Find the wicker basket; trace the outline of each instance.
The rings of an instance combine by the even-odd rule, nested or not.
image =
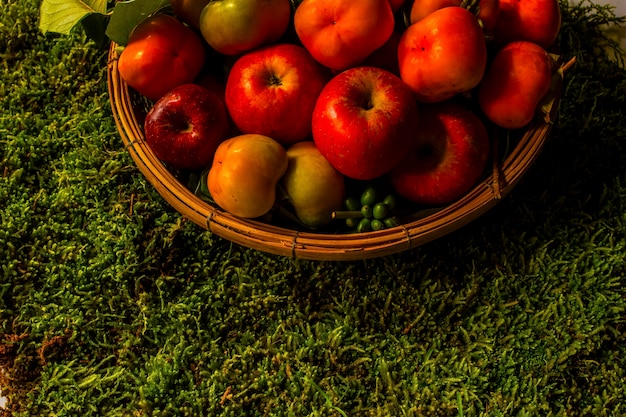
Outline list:
[[[138,115],[138,94],[128,88],[118,73],[116,44],[110,46],[108,70],[108,86],[114,119],[121,137],[138,168],[166,201],[185,217],[211,232],[240,245],[274,254],[310,260],[355,260],[379,257],[411,249],[448,234],[471,222],[489,210],[514,187],[538,156],[549,134],[551,123],[537,118],[501,161],[494,157],[493,171],[461,199],[426,216],[406,224],[373,232],[344,234],[316,233],[279,227],[253,220],[239,218],[209,204],[197,196],[176,178],[159,160],[144,141],[143,128]],[[551,111],[557,111],[559,93]]]

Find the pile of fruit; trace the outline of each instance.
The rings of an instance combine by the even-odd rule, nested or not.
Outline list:
[[[197,172],[202,196],[234,216],[259,219],[287,219],[309,229],[329,228],[365,232],[399,225],[404,214],[444,206],[462,197],[484,177],[495,138],[488,133],[495,129],[514,131],[528,127],[550,95],[553,78],[559,70],[558,56],[547,52],[557,37],[561,22],[558,0],[302,0],[171,0],[171,7],[148,17],[134,28],[118,59],[118,72],[127,84],[151,102],[144,124],[145,140],[158,158],[175,172]]]

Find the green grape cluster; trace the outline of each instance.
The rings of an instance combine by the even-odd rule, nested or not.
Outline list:
[[[396,226],[399,224],[397,217],[393,213],[397,206],[397,199],[395,195],[391,194],[383,194],[375,186],[368,186],[362,192],[360,197],[350,196],[344,201],[344,206],[348,213],[352,213],[349,217],[345,219],[347,226],[357,232],[364,232],[375,231]]]

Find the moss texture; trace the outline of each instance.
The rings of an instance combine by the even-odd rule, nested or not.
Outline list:
[[[0,0],[0,293],[0,387],[10,402],[0,414],[19,416],[505,416],[626,415],[626,343],[626,123],[625,119],[626,69],[605,50],[614,46],[601,35],[603,24],[618,20],[610,10],[586,1],[574,9],[563,2],[564,27],[558,44],[563,54],[579,58],[568,76],[560,117],[541,157],[511,194],[489,213],[454,234],[414,250],[376,260],[338,263],[291,260],[245,249],[204,231],[179,216],[147,183],[123,148],[112,119],[106,87],[106,55],[77,32],[71,36],[42,35],[38,30],[38,0]]]

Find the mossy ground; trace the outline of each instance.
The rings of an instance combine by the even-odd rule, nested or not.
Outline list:
[[[10,401],[4,414],[18,416],[184,416],[550,416],[580,415],[613,416],[626,414],[626,265],[626,122],[624,116],[626,70],[600,49],[602,24],[614,19],[609,10],[584,2],[579,8],[564,7],[564,25],[560,45],[562,53],[579,58],[568,79],[559,119],[543,154],[521,182],[495,209],[456,233],[414,250],[375,260],[338,263],[291,260],[242,248],[204,231],[177,215],[143,178],[124,149],[111,116],[106,87],[106,54],[87,42],[81,33],[66,37],[38,33],[38,0],[0,0],[0,221],[0,366],[0,386]]]

